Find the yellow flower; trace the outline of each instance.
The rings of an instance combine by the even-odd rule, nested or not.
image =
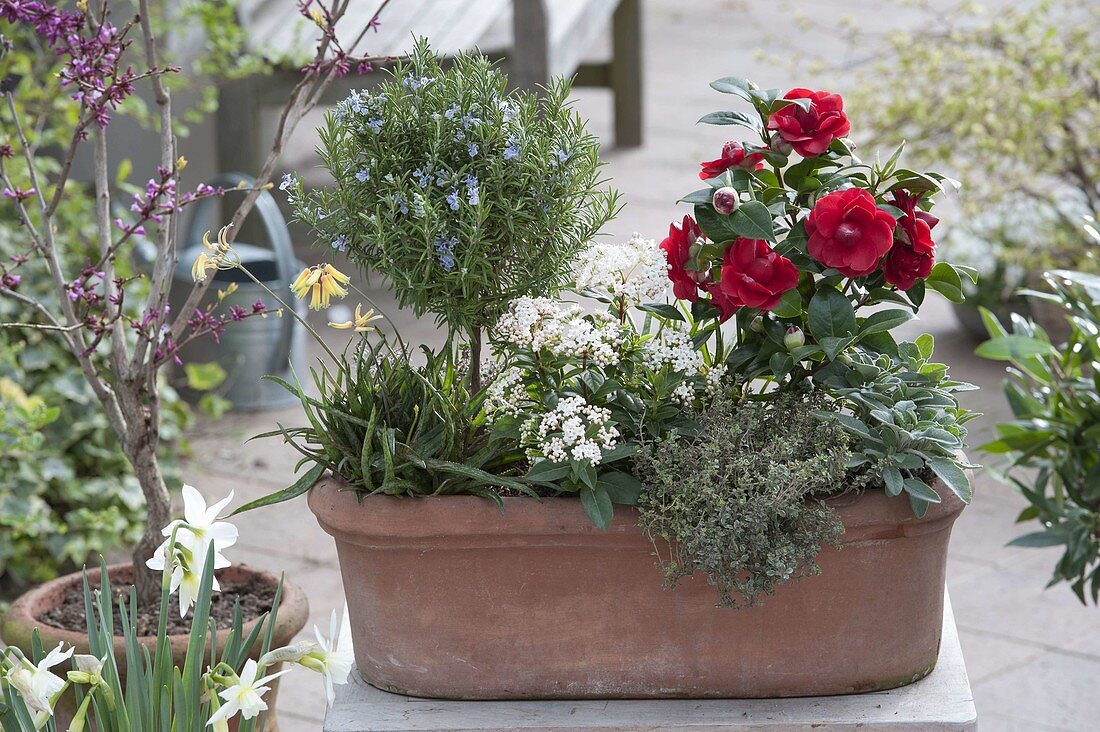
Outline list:
[[[314,6],[309,11],[311,19],[314,21],[317,26],[323,29],[326,27],[326,23],[324,14],[318,7]]]
[[[208,272],[223,268],[229,268],[235,266],[235,262],[230,262],[227,256],[232,252],[231,244],[227,241],[227,233],[231,224],[223,227],[219,230],[216,242],[210,242],[209,237],[210,231],[203,233],[202,242],[204,249],[198,256],[193,264],[192,271],[192,276],[195,282],[201,282],[205,280]]]
[[[291,285],[291,290],[297,298],[302,299],[308,293],[310,297],[309,308],[314,309],[326,309],[330,306],[332,297],[342,298],[347,295],[346,285],[350,282],[350,278],[342,273],[330,264],[325,263],[305,268]]]
[[[366,333],[375,330],[369,324],[377,320],[381,319],[381,315],[376,315],[373,309],[362,312],[362,304],[357,304],[355,311],[355,315],[353,320],[340,323],[330,322],[328,326],[338,329],[353,329],[359,333]]]

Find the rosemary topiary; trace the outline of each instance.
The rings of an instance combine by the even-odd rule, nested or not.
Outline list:
[[[641,446],[635,460],[635,475],[646,487],[640,501],[640,525],[655,544],[668,588],[701,570],[718,592],[719,606],[736,608],[760,603],[763,595],[773,595],[778,583],[820,572],[815,560],[823,545],[835,543],[843,528],[835,512],[816,497],[844,486],[849,453],[846,436],[837,424],[814,416],[824,406],[821,397],[788,392],[763,401],[740,401],[728,396],[719,397],[696,416],[700,431],[695,436],[677,435]],[[663,557],[665,541],[671,553]]]
[[[482,54],[461,55],[445,68],[422,40],[407,63],[397,64],[391,78],[372,91],[354,92],[328,115],[320,131],[320,158],[335,180],[334,188],[305,192],[292,176],[285,181],[298,218],[311,226],[321,244],[345,252],[361,269],[378,271],[390,282],[401,305],[421,315],[431,311],[439,323],[468,336],[473,353],[471,382],[476,392],[482,329],[494,323],[517,297],[549,295],[568,282],[574,258],[618,209],[616,193],[600,189],[599,142],[568,102],[569,81],[557,79],[540,94],[507,90],[508,80]]]

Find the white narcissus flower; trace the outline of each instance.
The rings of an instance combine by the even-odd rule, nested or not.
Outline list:
[[[230,523],[218,520],[218,515],[233,499],[233,491],[224,499],[208,507],[202,495],[192,486],[184,484],[182,492],[184,500],[184,518],[174,520],[161,530],[167,538],[145,564],[151,569],[162,572],[165,568],[172,534],[175,530],[176,544],[190,554],[189,562],[181,562],[172,554],[173,569],[171,583],[171,592],[180,591],[180,613],[183,618],[197,595],[209,548],[214,546],[213,569],[228,567],[231,563],[220,553],[237,542],[238,529]],[[215,579],[213,585],[214,590],[221,589]]]
[[[35,666],[28,668],[29,663],[22,664],[12,669],[7,676],[8,682],[17,690],[28,709],[33,712],[41,712],[48,716],[53,714],[51,699],[65,687],[65,682],[49,670],[72,656],[74,650],[71,646],[67,651],[62,651],[63,643],[59,643],[57,647],[52,650]]]
[[[215,726],[239,713],[243,719],[252,719],[268,707],[261,697],[270,689],[264,684],[290,671],[285,670],[257,679],[258,667],[255,660],[249,658],[245,663],[237,683],[220,692],[219,696],[224,702],[208,721],[207,726]]]
[[[315,637],[320,648],[309,656],[316,660],[322,675],[329,706],[333,704],[335,698],[334,685],[346,684],[354,661],[350,636],[350,629],[347,619],[347,610],[345,605],[342,623],[338,619],[337,611],[333,609],[330,621],[330,634],[328,640],[323,636],[318,628],[314,626]],[[302,663],[308,667],[313,668],[310,664]]]

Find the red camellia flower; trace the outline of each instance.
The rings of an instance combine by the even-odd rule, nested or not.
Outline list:
[[[913,247],[898,241],[885,259],[883,270],[886,281],[896,286],[901,290],[907,290],[912,287],[916,280],[928,277],[935,262],[934,254],[930,251],[926,252],[918,251]]]
[[[697,223],[691,216],[685,215],[681,226],[670,224],[669,235],[660,244],[661,249],[665,251],[669,270],[669,278],[673,283],[674,294],[676,298],[693,302],[697,300],[701,280],[705,277],[706,273],[687,269],[686,265],[691,261],[691,248],[702,235]]]
[[[703,286],[710,296],[710,303],[715,307],[719,314],[719,323],[724,322],[734,315],[739,308],[742,307],[742,303],[729,296],[723,291],[720,283],[711,283]]]
[[[917,253],[930,254],[934,253],[935,243],[931,237],[931,230],[939,221],[938,217],[917,208],[918,204],[925,192],[911,193],[899,190],[894,192],[892,203],[907,214],[899,220],[900,227],[905,233],[909,244]]]
[[[821,264],[837,270],[849,278],[869,274],[877,268],[879,260],[891,249],[895,222],[892,215],[877,208],[873,197],[864,189],[852,188],[831,193],[818,200],[805,223],[809,254]]]
[[[825,151],[833,140],[847,135],[850,129],[850,123],[843,110],[843,98],[839,95],[821,91],[813,91],[803,88],[795,88],[786,94],[784,99],[810,99],[808,112],[796,104],[790,104],[773,113],[768,122],[768,129],[776,131],[782,139],[791,145],[798,154],[804,157],[814,157]]]
[[[749,307],[770,310],[778,304],[783,293],[795,287],[798,281],[799,273],[795,265],[788,259],[778,254],[763,240],[739,238],[726,250],[720,283],[722,292],[734,301]]]
[[[701,163],[702,169],[699,175],[700,179],[705,180],[718,176],[728,169],[734,167],[740,167],[752,170],[760,170],[763,166],[763,155],[759,153],[753,153],[746,156],[744,148],[741,142],[731,140],[724,145],[719,159]]]

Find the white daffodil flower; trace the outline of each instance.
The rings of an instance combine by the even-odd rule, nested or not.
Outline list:
[[[75,684],[89,684],[94,685],[102,682],[102,671],[107,657],[99,658],[92,655],[78,654],[73,657],[73,662],[76,668],[68,672],[67,677],[69,681]]]
[[[334,685],[346,684],[354,661],[350,636],[350,627],[347,621],[346,604],[343,614],[343,622],[339,622],[336,610],[332,611],[330,623],[330,634],[327,640],[315,624],[314,631],[319,649],[308,655],[310,659],[317,659],[317,667],[308,663],[302,664],[319,671],[322,675],[329,706],[333,704],[335,698]]]
[[[215,726],[239,713],[243,719],[252,719],[268,707],[261,697],[270,689],[264,684],[290,671],[285,670],[256,679],[258,668],[256,661],[249,659],[245,662],[237,683],[220,692],[219,697],[225,701],[208,721],[206,726]]]
[[[74,648],[70,647],[67,651],[62,651],[63,643],[59,643],[57,647],[52,650],[35,666],[25,662],[9,672],[7,678],[12,687],[18,691],[24,703],[30,711],[51,716],[53,712],[51,699],[65,687],[65,682],[53,673],[48,670],[73,656]]]
[[[231,563],[220,553],[237,542],[238,530],[233,524],[218,520],[218,515],[233,499],[233,491],[224,499],[208,507],[202,495],[192,486],[184,484],[182,492],[184,500],[184,518],[174,520],[162,529],[162,534],[168,538],[160,545],[146,564],[151,570],[164,571],[167,563],[172,562],[171,592],[180,591],[180,613],[183,618],[197,596],[206,558],[212,544],[214,548],[214,569],[228,567]],[[185,550],[186,561],[180,561],[175,552],[169,544],[174,531],[177,547]],[[221,589],[215,579],[212,586],[215,591]]]

